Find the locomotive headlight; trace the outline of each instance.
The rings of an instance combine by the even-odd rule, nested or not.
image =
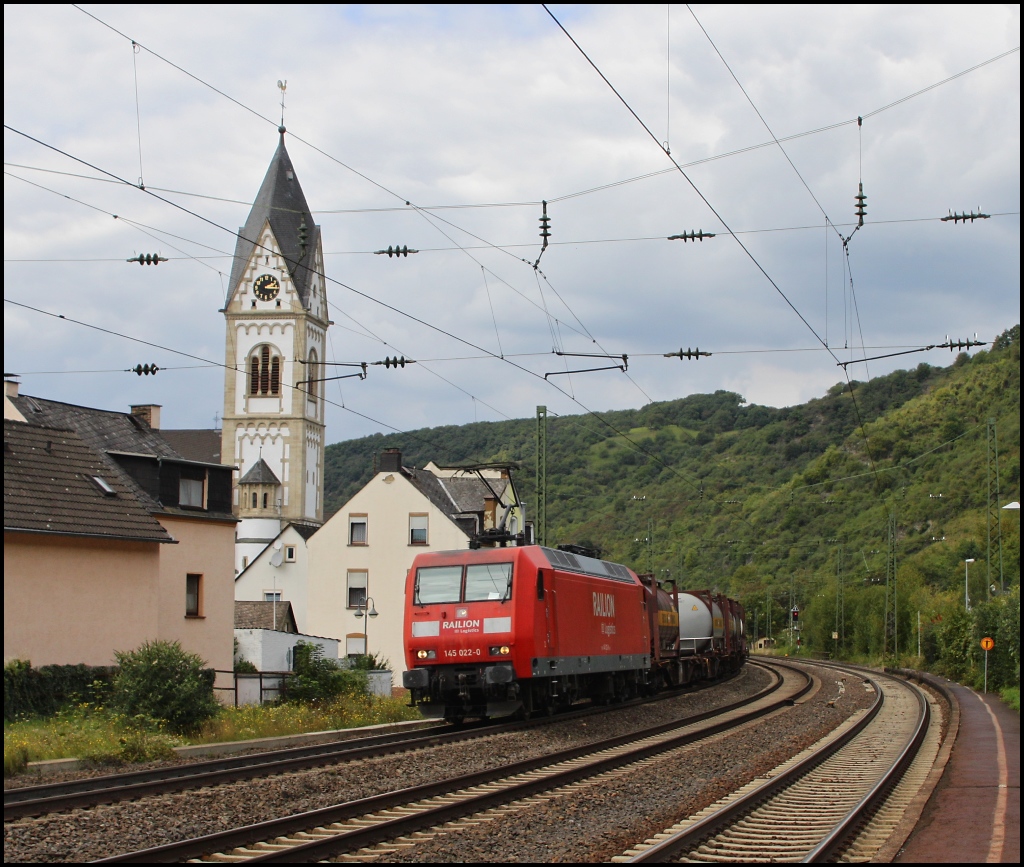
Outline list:
[[[509,646],[505,645],[503,646],[494,646],[489,648],[489,651],[492,656],[505,655],[509,655],[511,651]]]
[[[436,652],[433,650],[426,650],[422,649],[417,651],[417,658],[422,659],[431,659],[436,658]]]

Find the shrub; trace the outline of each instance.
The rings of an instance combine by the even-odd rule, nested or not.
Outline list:
[[[154,641],[144,643],[136,650],[114,652],[121,669],[115,678],[113,700],[116,706],[129,716],[141,716],[165,722],[171,731],[179,733],[194,732],[207,720],[216,714],[220,706],[213,694],[214,671],[204,668],[205,662],[196,654],[183,650],[178,642]]]
[[[300,641],[296,644],[294,652],[294,674],[285,679],[282,698],[286,702],[318,703],[328,701],[341,696],[365,695],[367,691],[367,674],[361,670],[341,670],[334,661],[324,658],[321,646]]]

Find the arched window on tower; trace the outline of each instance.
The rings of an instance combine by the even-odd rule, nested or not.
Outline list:
[[[270,346],[264,345],[255,348],[249,358],[249,394],[254,396],[279,395],[281,386],[280,378],[281,362],[280,356],[275,353]]]
[[[309,354],[308,361],[306,367],[306,373],[308,380],[306,384],[308,396],[315,401],[318,393],[318,381],[320,378],[318,362],[318,357],[315,349],[312,349]]]

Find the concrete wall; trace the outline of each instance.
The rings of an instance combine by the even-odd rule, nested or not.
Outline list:
[[[281,672],[293,670],[292,650],[298,642],[318,645],[322,648],[324,659],[338,660],[339,642],[335,639],[263,629],[234,629],[234,637],[238,643],[238,652],[240,657],[252,663],[260,672]]]
[[[160,549],[178,546],[156,543],[139,543],[10,532],[4,533],[4,659],[29,659],[34,666],[60,664],[115,665],[114,650],[130,650],[159,636]],[[184,577],[177,610],[184,611]]]
[[[368,651],[386,658],[396,675],[406,669],[403,646],[404,586],[407,572],[415,556],[426,551],[465,549],[469,539],[447,516],[434,506],[400,473],[380,472],[316,533],[306,542],[309,551],[308,610],[305,630],[312,633],[339,638],[343,642],[341,653],[345,654],[344,638],[351,633],[363,633],[368,619]],[[373,598],[378,618],[355,618],[355,609],[347,606],[346,578],[349,570],[366,570],[368,574],[368,595]],[[411,545],[409,541],[409,517],[411,513],[428,514],[428,545]],[[349,515],[367,514],[367,544],[348,545]]]

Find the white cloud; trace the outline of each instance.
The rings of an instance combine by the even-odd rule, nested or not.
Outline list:
[[[277,7],[89,6],[112,26],[273,121],[269,124],[143,50],[133,58],[131,43],[72,7],[7,6],[5,12],[5,120],[8,125],[134,183],[139,175],[139,125],[146,185],[251,202],[277,143],[278,79],[287,79],[288,146],[306,195],[322,227],[329,277],[492,352],[498,343],[480,268],[483,263],[505,355],[549,352],[553,340],[531,264],[539,254],[538,205],[437,211],[458,229],[412,212],[322,213],[331,210],[467,203],[551,201],[552,242],[540,266],[571,312],[543,286],[559,344],[570,351],[595,351],[574,317],[611,353],[627,352],[638,388],[616,370],[572,377],[572,392],[590,409],[620,408],[725,387],[758,404],[789,404],[820,394],[842,375],[826,352],[729,355],[730,350],[814,348],[815,336],[676,172],[557,202],[561,196],[669,167],[661,152],[540,7],[291,7],[283,17]],[[826,238],[823,215],[777,147],[765,148],[686,169],[716,211],[737,232],[816,225],[816,229],[741,234],[742,241],[813,329],[833,345],[912,346],[978,333],[985,341],[1019,320],[1019,216],[1002,216],[963,227],[933,221],[886,223],[979,208],[994,214],[1019,210],[1019,54],[1015,54],[864,121],[786,143],[786,149],[831,220],[849,225],[862,161],[869,223],[849,244],[859,318],[855,318],[838,237]],[[131,188],[8,167],[8,171],[60,194],[5,178],[5,296],[218,362],[223,356],[222,276],[230,270],[229,256],[141,268],[122,261],[137,252],[210,255],[234,249],[230,231],[244,223],[248,206],[160,192],[199,218]],[[776,134],[784,136],[862,116],[1014,46],[1020,37],[1017,7],[700,7],[696,13]],[[677,159],[686,162],[764,142],[768,133],[685,8],[671,10],[671,114],[666,118],[666,7],[552,7],[564,24]],[[542,379],[560,360],[544,355],[514,359],[533,375],[493,359],[430,364],[458,389],[418,368],[372,372],[369,380],[328,387],[328,397],[400,429],[497,417],[483,402],[510,416],[531,416],[537,403],[562,413],[581,410]],[[138,401],[161,401],[170,426],[206,426],[221,408],[223,373],[212,368],[162,372],[154,379],[122,373],[25,376],[25,392],[116,409]],[[6,305],[5,371],[121,369],[149,360],[167,368],[197,362]],[[373,360],[396,353],[423,359],[481,354],[431,328],[332,284],[332,343],[337,361]],[[97,171],[6,131],[6,161],[93,176]],[[329,411],[328,439],[335,441],[378,429],[347,411]],[[561,242],[665,236],[694,228],[720,233],[702,244],[660,241],[565,244]],[[871,364],[872,375],[922,360],[947,364],[949,354],[936,352]],[[662,353],[693,345],[716,354],[697,363],[662,358]],[[402,261],[365,254],[393,243],[425,251]],[[433,252],[454,243],[472,248],[488,240],[508,248]],[[386,342],[359,337],[347,313]],[[120,216],[117,220],[62,195]]]

